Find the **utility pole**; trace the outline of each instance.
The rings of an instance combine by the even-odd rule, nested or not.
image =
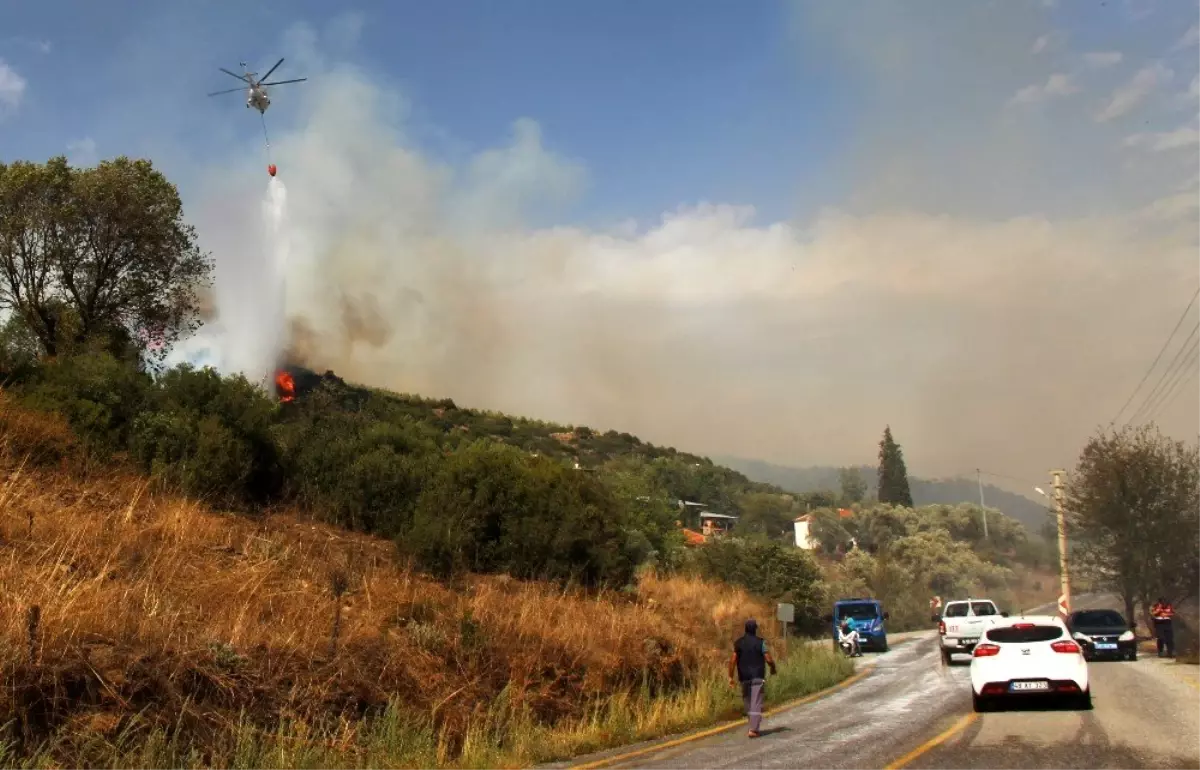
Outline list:
[[[1051,470],[1052,482],[1057,521],[1060,570],[1061,592],[1058,602],[1058,610],[1064,617],[1070,613],[1070,588],[1067,549],[1067,538],[1064,513],[1062,476],[1066,474],[1063,470]]]
[[[984,495],[981,478],[981,472],[979,468],[977,468],[977,480],[982,514],[983,534],[986,541],[988,538],[988,529],[985,502],[984,501]]]

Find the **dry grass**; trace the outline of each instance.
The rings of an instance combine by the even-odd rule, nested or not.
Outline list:
[[[729,710],[731,695],[714,690],[713,678],[744,616],[770,617],[772,610],[738,590],[684,578],[643,577],[636,592],[587,593],[497,577],[474,577],[453,586],[438,584],[396,563],[391,543],[319,526],[279,512],[256,520],[214,513],[185,500],[150,494],[144,481],[131,474],[82,470],[69,433],[53,420],[22,412],[0,399],[0,634],[7,686],[0,695],[0,723],[10,723],[8,766],[24,759],[72,765],[342,765],[453,764],[562,755],[697,724]],[[794,662],[799,690],[830,684],[849,672],[844,665],[816,658]]]

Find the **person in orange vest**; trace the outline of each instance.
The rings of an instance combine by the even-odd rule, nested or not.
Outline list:
[[[1164,657],[1164,651],[1167,657],[1174,657],[1175,653],[1174,647],[1173,620],[1175,612],[1171,603],[1160,597],[1150,610],[1155,629],[1158,657]]]

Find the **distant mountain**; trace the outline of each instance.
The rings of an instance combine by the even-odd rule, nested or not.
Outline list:
[[[771,484],[796,493],[840,489],[839,468],[824,466],[798,468],[776,465],[762,461],[731,457],[712,457],[713,461],[740,472],[754,481]],[[963,478],[945,479],[923,479],[910,476],[909,481],[915,505],[971,503],[979,503],[979,490],[976,480]],[[984,501],[987,507],[996,509],[1019,521],[1033,534],[1040,533],[1050,520],[1046,507],[1032,499],[984,483]],[[876,481],[876,468],[861,465],[857,469],[868,486],[868,497],[875,495]]]

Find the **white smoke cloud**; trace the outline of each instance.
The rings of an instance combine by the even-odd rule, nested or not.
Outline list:
[[[308,74],[296,130],[276,130],[273,153],[289,195],[287,311],[295,323],[292,343],[305,362],[372,385],[453,398],[463,404],[629,432],[689,449],[796,463],[870,462],[883,425],[890,422],[915,474],[946,474],[977,467],[1039,479],[1047,464],[1070,463],[1086,435],[1112,415],[1144,370],[1197,281],[1195,191],[1164,171],[1113,189],[1107,208],[1085,197],[1069,210],[1051,205],[1061,164],[1078,159],[1081,175],[1100,145],[1119,158],[1121,134],[1063,136],[1055,126],[1008,127],[1005,134],[972,134],[980,78],[962,79],[972,95],[954,107],[955,93],[939,93],[929,109],[943,117],[937,142],[914,134],[894,102],[886,101],[896,131],[863,133],[863,155],[881,163],[857,169],[869,193],[852,208],[826,210],[810,220],[755,225],[752,207],[706,202],[682,206],[647,228],[535,227],[530,223],[585,189],[589,169],[552,151],[534,119],[515,116],[509,141],[454,169],[424,154],[406,133],[406,106],[399,94],[361,70],[323,60],[311,29],[294,30],[288,59]],[[219,323],[228,334],[251,322],[231,308],[254,301],[255,270],[265,250],[256,208],[264,182],[261,162],[247,158],[215,172],[192,208],[226,290]],[[1012,70],[1025,68],[1030,30],[967,20],[964,29],[990,41],[1011,39]],[[1027,71],[1007,72],[998,64],[988,83],[993,123]],[[1191,435],[1197,420],[1196,399],[1183,399],[1159,417],[1180,435]],[[1080,131],[1103,131],[1081,107],[1070,125]],[[1046,209],[1013,214],[1014,201]],[[890,64],[913,61],[894,47]],[[936,205],[956,193],[956,211]],[[908,79],[920,73],[886,68]]]

